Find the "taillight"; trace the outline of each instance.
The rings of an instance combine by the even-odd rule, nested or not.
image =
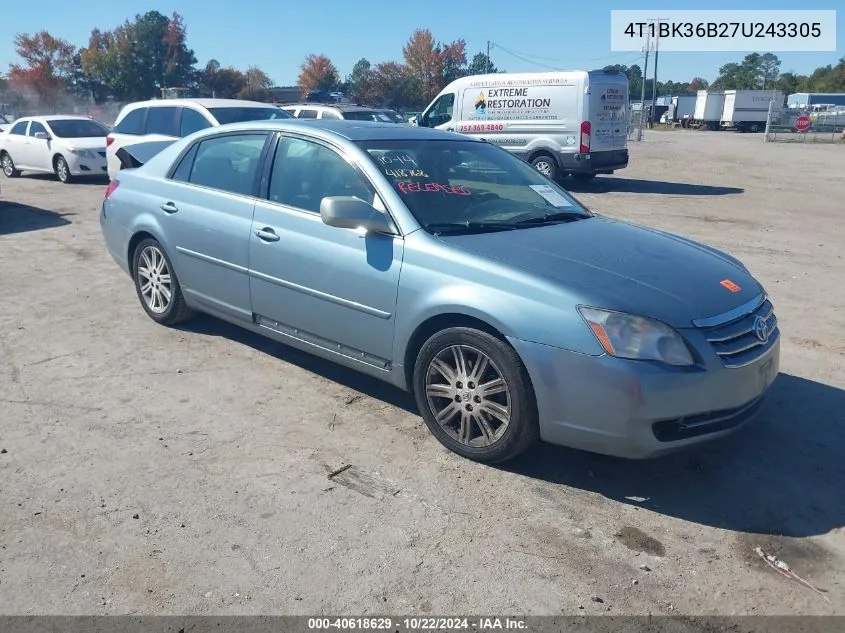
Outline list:
[[[113,143],[115,139],[110,135],[106,137],[106,145],[109,146]]]
[[[109,184],[105,192],[104,201],[108,199],[114,191],[118,188],[119,184],[120,184],[118,180],[112,180]]]
[[[590,153],[590,143],[591,125],[589,121],[584,121],[581,124],[580,132],[581,130],[579,153]]]

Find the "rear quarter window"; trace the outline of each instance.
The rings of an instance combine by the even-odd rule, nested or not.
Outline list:
[[[133,135],[140,135],[144,134],[147,108],[138,108],[129,112],[114,128],[114,132],[122,134]]]

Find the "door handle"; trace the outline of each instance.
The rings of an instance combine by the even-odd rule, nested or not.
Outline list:
[[[446,131],[454,131],[454,127],[448,127],[447,126]]]
[[[280,237],[269,227],[264,228],[255,231],[256,236],[260,239],[267,242],[274,242],[279,241]]]
[[[173,202],[166,202],[159,207],[164,211],[171,214],[176,212],[179,210]]]

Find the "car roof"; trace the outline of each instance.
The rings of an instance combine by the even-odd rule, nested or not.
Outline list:
[[[272,103],[234,99],[210,98],[179,98],[177,99],[157,99],[135,102],[128,105],[134,109],[138,107],[160,107],[173,106],[198,105],[207,108],[224,108],[247,107],[275,107]]]
[[[290,131],[306,131],[325,138],[333,137],[345,139],[353,142],[383,140],[459,140],[467,142],[483,142],[471,137],[436,129],[367,121],[311,119],[281,119],[229,124],[206,130],[208,134],[227,132],[259,130]]]
[[[305,103],[289,104],[282,106],[285,109],[308,108],[318,109],[322,108],[331,109],[348,112],[374,112],[382,111],[382,108],[377,108],[347,104],[310,103],[306,102]]]
[[[95,120],[85,115],[70,114],[66,115],[57,114],[59,115],[36,115],[21,117],[15,120],[16,123],[22,120],[44,121],[48,122],[52,121],[73,119],[74,120]]]

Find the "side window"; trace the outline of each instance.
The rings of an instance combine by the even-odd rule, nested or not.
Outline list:
[[[268,197],[271,201],[312,212],[318,213],[322,199],[331,196],[355,196],[377,206],[375,191],[362,175],[340,155],[333,150],[313,142],[295,138],[284,138],[279,143],[270,177]]]
[[[299,113],[297,118],[316,119],[318,114],[316,110],[310,109],[302,109]]]
[[[182,108],[180,128],[180,137],[185,137],[193,133],[206,128],[211,127],[211,125],[201,113],[189,107]]]
[[[175,137],[179,137],[179,125],[176,118],[178,108],[168,106],[166,107],[150,107],[147,116],[146,133],[163,135]]]
[[[25,120],[24,121],[20,121],[15,124],[11,129],[9,133],[17,135],[25,135],[26,129],[29,121]]]
[[[455,95],[450,93],[442,95],[433,103],[430,109],[425,115],[428,125],[433,126],[444,124],[452,120],[453,111],[455,99]]]
[[[239,134],[220,136],[203,141],[198,145],[189,178],[189,183],[242,195],[252,195],[256,175],[261,154],[266,138],[266,134]]]
[[[34,137],[36,133],[47,133],[47,130],[44,125],[37,121],[33,121],[30,126],[27,136]]]
[[[334,111],[330,110],[323,110],[320,119],[340,120],[341,116]]]
[[[185,154],[176,169],[171,176],[171,179],[182,182],[189,182],[191,172],[197,152],[199,144],[194,144],[190,150]]]
[[[129,112],[114,128],[114,132],[122,134],[133,135],[141,135],[144,133],[147,108],[138,108]]]

